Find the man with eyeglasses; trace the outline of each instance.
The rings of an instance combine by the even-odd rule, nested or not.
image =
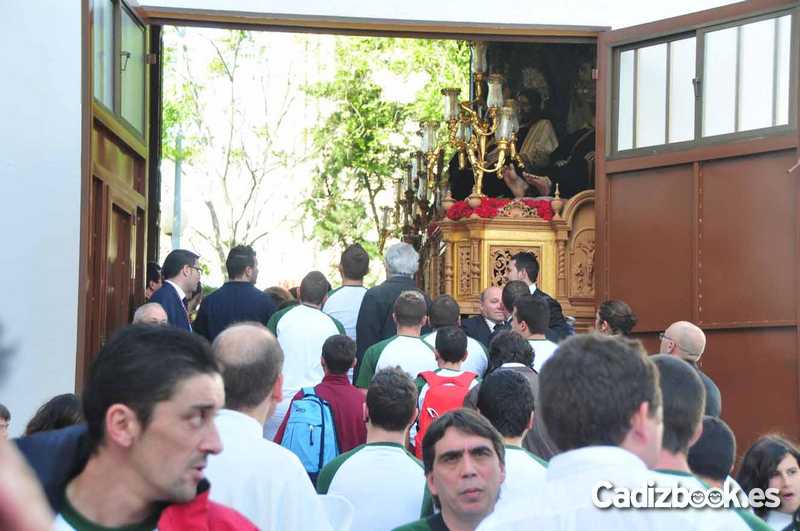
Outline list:
[[[167,315],[169,324],[187,331],[192,332],[187,305],[187,299],[196,288],[200,280],[202,270],[198,265],[198,255],[190,251],[182,249],[175,249],[167,255],[162,268],[162,274],[164,281],[163,286],[153,294],[149,302],[158,303],[162,306]]]
[[[701,371],[698,364],[706,346],[706,337],[703,331],[692,323],[685,321],[679,321],[670,325],[659,337],[661,341],[659,353],[668,354],[679,357],[690,364],[698,373],[706,389],[706,405],[704,414],[708,416],[719,417],[721,413],[721,395],[719,389],[710,377]]]

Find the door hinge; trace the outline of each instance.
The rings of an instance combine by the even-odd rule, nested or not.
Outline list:
[[[153,65],[157,64],[158,60],[158,54],[156,53],[150,53],[146,54],[145,59],[146,64]]]

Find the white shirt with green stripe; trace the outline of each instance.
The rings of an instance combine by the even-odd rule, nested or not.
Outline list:
[[[528,342],[534,350],[534,360],[532,368],[538,372],[540,372],[543,365],[552,355],[559,345],[546,339],[528,339]]]
[[[433,371],[438,368],[433,348],[421,338],[416,336],[396,335],[375,344],[368,348],[365,352],[355,386],[362,388],[367,388],[374,374],[383,368],[399,366],[414,380],[420,372]]]
[[[479,377],[483,377],[488,367],[488,355],[484,346],[478,341],[471,337],[467,336],[467,357],[462,364],[461,369],[467,371],[476,373]],[[437,331],[435,331],[423,336],[423,340],[431,346],[435,348]]]
[[[347,498],[355,508],[351,529],[361,531],[386,531],[415,520],[419,517],[426,481],[422,464],[401,445],[387,442],[376,442],[363,445],[339,456],[325,466],[318,477],[317,489],[320,494],[335,494]]]
[[[499,499],[496,506],[501,508],[507,505],[523,504],[543,489],[546,477],[547,463],[537,456],[518,446],[505,444],[505,479],[502,485]]]

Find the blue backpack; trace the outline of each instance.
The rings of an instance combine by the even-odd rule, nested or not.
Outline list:
[[[339,454],[335,425],[332,411],[328,402],[319,397],[313,387],[302,388],[303,397],[292,402],[288,415],[288,419],[281,443],[281,445],[296,454],[304,466],[314,485],[321,469]]]

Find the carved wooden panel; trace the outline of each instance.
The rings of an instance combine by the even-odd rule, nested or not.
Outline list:
[[[472,292],[472,274],[471,270],[472,258],[472,250],[470,244],[468,243],[458,244],[456,248],[456,254],[458,266],[458,280],[457,291],[460,296],[470,295]]]
[[[572,240],[570,252],[571,273],[570,274],[570,298],[593,298],[595,293],[595,271],[594,260],[596,247],[595,234],[594,228],[584,228],[575,234]]]
[[[532,252],[541,262],[541,247],[505,246],[490,246],[490,262],[492,269],[490,281],[490,285],[497,286],[503,286],[506,282],[506,277],[508,273],[511,257],[520,252]]]

